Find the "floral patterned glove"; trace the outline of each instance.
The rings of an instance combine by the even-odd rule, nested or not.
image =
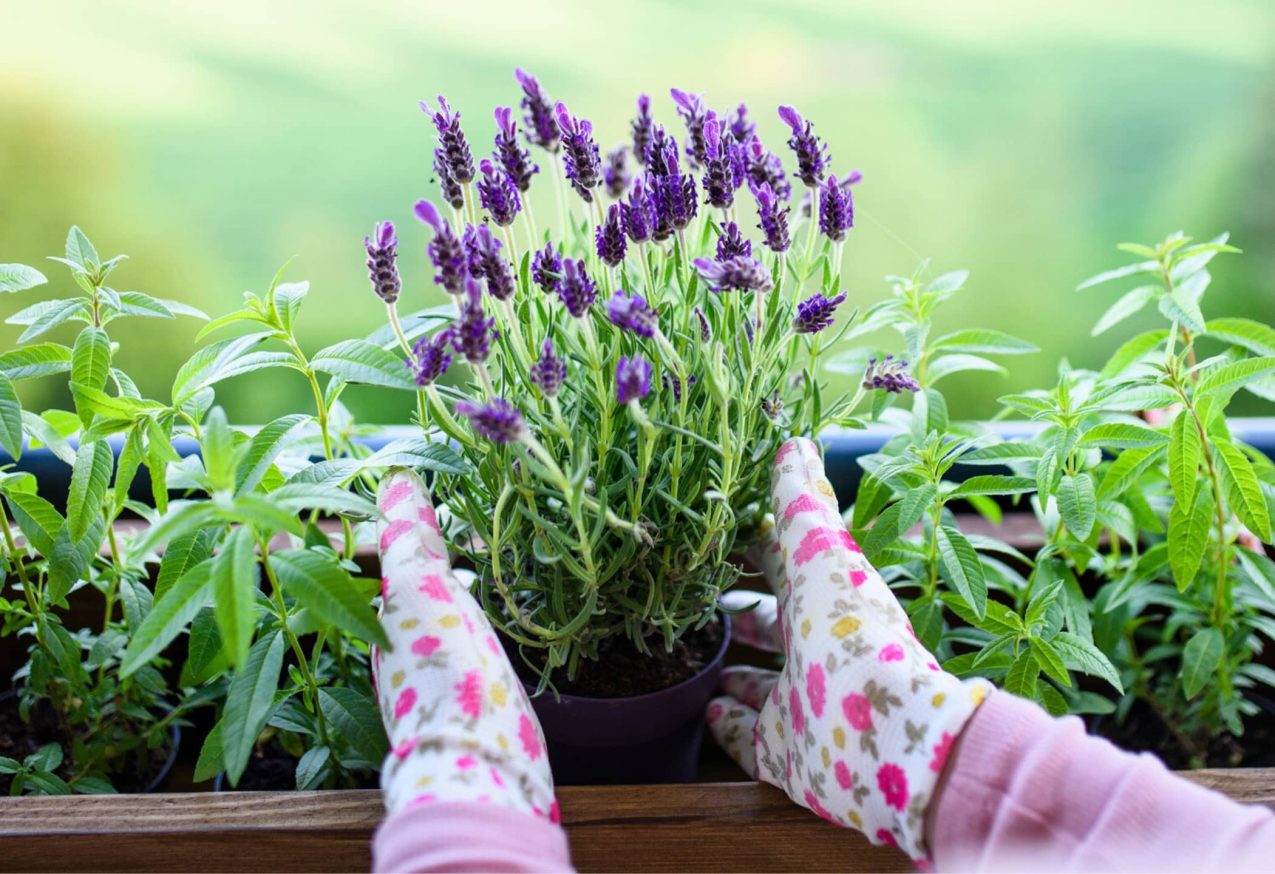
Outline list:
[[[382,770],[381,782],[387,809],[391,815],[411,805],[436,801],[488,802],[559,820],[558,807],[540,725],[485,614],[453,571],[430,497],[421,479],[411,471],[393,471],[383,478],[377,502],[383,515],[378,527],[383,576],[382,622],[393,650],[373,653],[373,666],[382,717],[392,747]]]
[[[793,800],[828,820],[863,831],[874,843],[895,844],[917,860],[925,860],[924,820],[948,753],[967,720],[992,688],[985,680],[961,681],[940,669],[934,657],[918,641],[903,609],[844,527],[816,445],[797,438],[780,447],[772,474],[773,520],[754,555],[778,598],[738,590],[722,597],[726,606],[744,608],[761,598],[755,611],[734,618],[735,636],[750,645],[785,653],[782,673],[747,667],[727,668],[721,680],[726,695],[711,702],[707,718],[715,738],[749,774],[782,788]]]

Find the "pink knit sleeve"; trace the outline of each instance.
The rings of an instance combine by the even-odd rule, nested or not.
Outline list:
[[[572,872],[566,836],[562,828],[543,818],[502,806],[475,802],[435,802],[410,806],[383,822],[373,839],[373,872]]]
[[[931,848],[939,870],[971,870],[1270,871],[1275,857],[1275,816],[1266,808],[1242,805],[1173,775],[1154,756],[1126,753],[1104,740],[1087,736],[1078,718],[1053,719],[1034,704],[998,691],[985,702],[966,726],[934,813]]]

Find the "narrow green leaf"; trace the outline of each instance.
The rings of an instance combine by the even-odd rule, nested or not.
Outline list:
[[[1275,371],[1275,357],[1258,357],[1244,359],[1224,365],[1208,371],[1200,380],[1196,389],[1196,395],[1213,394],[1220,394],[1232,392],[1251,383],[1258,382]]]
[[[260,429],[252,438],[245,453],[240,459],[237,467],[235,479],[235,489],[238,494],[255,489],[280,453],[286,448],[288,437],[309,421],[310,417],[306,415],[294,414],[279,418]]]
[[[1202,333],[1205,329],[1205,320],[1198,303],[1179,286],[1172,291],[1159,297],[1158,308],[1163,316],[1176,324],[1184,326],[1194,333]]]
[[[1245,526],[1264,542],[1271,541],[1270,521],[1267,503],[1256,474],[1250,461],[1239,448],[1232,443],[1216,438],[1211,444],[1225,491],[1227,504]]]
[[[370,344],[362,340],[347,340],[323,349],[311,359],[311,365],[314,369],[340,378],[348,382],[411,390],[417,388],[405,364],[405,360],[400,355]]]
[[[1028,640],[1031,651],[1044,673],[1065,687],[1072,686],[1071,679],[1061,656],[1053,646],[1047,640],[1037,637],[1033,637]]]
[[[65,255],[67,260],[80,267],[86,272],[95,272],[100,265],[100,261],[97,251],[82,230],[77,226],[71,226],[66,240]]]
[[[23,421],[21,404],[13,384],[4,374],[0,372],[0,447],[4,448],[14,460],[19,460],[23,447]]]
[[[22,344],[42,335],[73,318],[84,318],[89,303],[82,297],[65,299],[43,301],[26,308],[5,320],[9,324],[23,325],[27,326],[18,339]]]
[[[224,740],[224,718],[216,723],[205,738],[195,768],[193,779],[197,783],[214,779],[217,775],[223,771],[225,755]]]
[[[81,444],[73,467],[67,502],[69,532],[73,541],[79,541],[87,531],[92,520],[100,516],[103,502],[110,482],[114,460],[112,451],[106,442],[101,440]]]
[[[1024,649],[1017,657],[1006,674],[1003,685],[1004,690],[1012,694],[1031,700],[1035,700],[1039,667],[1030,649]]]
[[[947,525],[943,525],[936,532],[938,547],[949,581],[980,620],[987,611],[987,585],[981,562],[975,549],[959,531]]]
[[[324,716],[346,742],[367,762],[378,767],[388,753],[388,743],[376,701],[349,687],[326,687],[319,690],[319,705]]]
[[[1179,591],[1185,591],[1194,580],[1199,570],[1209,543],[1209,532],[1214,510],[1214,502],[1211,490],[1207,488],[1198,488],[1190,505],[1175,500],[1169,515],[1168,542],[1170,566]]]
[[[189,570],[161,596],[157,598],[151,610],[132,637],[122,659],[120,671],[122,677],[128,677],[150,662],[168,646],[207,604],[212,596],[211,583],[211,563],[206,561]]]
[[[162,556],[154,590],[156,600],[162,600],[167,591],[183,577],[195,566],[200,564],[210,557],[209,537],[197,530],[174,537],[168,544]]]
[[[1097,502],[1092,478],[1088,472],[1081,472],[1074,475],[1065,475],[1061,478],[1057,491],[1058,508],[1063,520],[1070,532],[1081,541],[1087,540],[1092,532],[1096,516]]]
[[[348,573],[335,559],[315,551],[300,549],[291,549],[272,553],[269,557],[270,566],[286,592],[296,598],[301,605],[308,608],[324,621],[367,642],[388,648],[389,643],[371,606],[356,590]]]
[[[1201,461],[1202,451],[1200,436],[1193,417],[1189,411],[1182,411],[1174,420],[1172,424],[1168,449],[1169,479],[1176,500],[1186,506],[1191,505],[1198,480],[1198,469]]]
[[[63,517],[48,501],[33,493],[21,492],[12,492],[7,495],[15,520],[27,541],[43,556],[48,557],[52,554],[56,537],[64,524]]]
[[[276,631],[262,637],[253,646],[247,658],[236,672],[229,687],[221,721],[224,763],[227,776],[232,786],[236,785],[246,767],[253,748],[272,711],[285,649],[285,641],[282,632]]]
[[[1155,273],[1160,269],[1158,261],[1149,260],[1143,262],[1127,265],[1102,272],[1086,280],[1077,286],[1077,290],[1082,290],[1117,279],[1123,278],[1140,273]]]
[[[1206,325],[1206,334],[1229,343],[1240,345],[1259,356],[1275,356],[1275,328],[1254,320],[1242,318],[1222,318],[1209,321]]]
[[[1085,432],[1077,444],[1081,446],[1095,445],[1113,449],[1145,448],[1162,446],[1168,443],[1169,437],[1164,433],[1145,426],[1122,422],[1108,422],[1097,425]]]
[[[0,264],[0,292],[18,292],[47,283],[47,278],[39,271],[34,268],[20,264]]]
[[[1106,380],[1122,373],[1130,366],[1143,358],[1164,343],[1168,336],[1168,330],[1153,330],[1134,337],[1121,346],[1112,356],[1099,375]]]
[[[1184,647],[1182,655],[1181,677],[1185,699],[1189,700],[1195,697],[1215,675],[1223,657],[1224,647],[1224,639],[1222,634],[1217,628],[1207,627],[1196,632]]]
[[[128,498],[129,490],[142,461],[144,453],[140,427],[135,426],[129,429],[122,446],[115,472],[113,491],[114,512],[117,514],[123,507]]]
[[[1003,375],[1008,372],[1005,367],[981,356],[961,353],[954,353],[937,356],[929,365],[925,373],[926,384],[932,386],[948,376],[963,372],[976,371],[999,373]],[[890,393],[882,392],[877,395],[882,398],[882,403],[890,403]]]
[[[1102,500],[1123,494],[1149,468],[1159,459],[1163,450],[1154,448],[1124,450],[1109,466],[1097,491],[1098,500]]]
[[[99,389],[105,385],[110,373],[111,352],[109,338],[103,329],[92,326],[88,326],[81,330],[76,339],[72,353],[72,381],[81,385]]]
[[[223,542],[220,552],[212,559],[211,580],[217,621],[227,657],[232,665],[241,666],[247,661],[255,620],[255,604],[259,581],[259,573],[251,530],[242,526],[235,529]]]
[[[1091,642],[1071,633],[1061,632],[1051,639],[1050,644],[1061,656],[1067,668],[1100,678],[1106,681],[1122,695],[1124,690],[1118,673],[1106,655]]]
[[[14,349],[0,354],[0,370],[12,381],[68,372],[71,368],[72,349],[63,345],[52,343],[44,343]]]
[[[948,499],[977,495],[990,495],[997,496],[1029,493],[1036,490],[1036,480],[1028,477],[997,475],[980,475],[969,478],[947,495]]]
[[[1091,336],[1098,336],[1143,309],[1157,294],[1160,290],[1155,286],[1140,286],[1128,292],[1120,298],[1101,316],[1091,332]]]

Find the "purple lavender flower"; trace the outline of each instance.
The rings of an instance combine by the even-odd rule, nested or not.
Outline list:
[[[742,237],[738,225],[734,222],[728,222],[718,238],[716,248],[716,259],[721,262],[737,256],[752,256],[752,245],[750,241]]]
[[[389,221],[376,224],[372,238],[364,236],[364,244],[367,254],[367,265],[374,293],[387,304],[394,304],[400,295],[401,283],[396,262],[397,237],[393,223]]]
[[[845,239],[847,230],[853,227],[854,211],[853,198],[849,188],[840,185],[835,174],[830,174],[822,187],[819,205],[819,223],[822,233],[835,243]]]
[[[475,174],[474,163],[470,147],[459,123],[460,113],[453,112],[441,94],[438,98],[439,108],[436,112],[424,101],[420,101],[420,109],[431,117],[438,132],[438,153],[451,179],[462,185],[471,181]]]
[[[652,131],[650,141],[647,147],[645,164],[650,174],[661,176],[674,172],[678,161],[678,147],[675,141],[667,132],[663,125],[656,124]]]
[[[498,107],[493,111],[497,126],[497,133],[494,140],[496,157],[519,191],[524,193],[529,190],[531,178],[539,169],[530,159],[530,152],[520,147],[516,134],[516,124],[513,119],[513,110],[507,107]]]
[[[563,276],[557,287],[558,295],[572,317],[579,318],[584,316],[597,298],[597,284],[587,275],[584,260],[573,260],[568,258],[563,260]]]
[[[684,119],[688,134],[686,152],[692,169],[696,168],[704,163],[707,143],[704,131],[706,116],[701,95],[693,95],[676,88],[670,88],[670,94],[677,105],[679,114]]]
[[[661,375],[661,381],[663,386],[666,391],[671,391],[675,402],[681,402],[683,386],[682,381],[672,374],[666,373]],[[686,384],[688,388],[694,385],[697,381],[696,375],[691,375],[686,379]]]
[[[769,185],[779,199],[787,201],[791,195],[791,185],[784,172],[782,162],[779,157],[765,148],[758,137],[754,135],[748,142],[746,149],[746,171],[752,186]]]
[[[618,290],[607,302],[607,316],[610,321],[623,330],[630,331],[644,338],[652,338],[658,327],[658,314],[641,295],[635,294],[630,296]]]
[[[684,229],[695,216],[698,208],[695,182],[692,176],[680,173],[676,146],[666,139],[661,143],[660,138],[661,129],[657,129],[652,148],[651,173],[648,180],[651,187],[653,204],[655,208],[656,222],[653,238],[658,240],[669,236],[667,231],[660,237],[662,231]]]
[[[553,246],[551,242],[547,242],[542,250],[537,250],[533,258],[531,268],[531,275],[533,282],[547,294],[557,292],[558,286],[563,274],[563,260],[561,254]]]
[[[592,137],[592,123],[586,119],[573,117],[563,103],[559,102],[555,108],[555,115],[560,133],[563,150],[563,161],[566,175],[579,195],[587,202],[591,203],[593,199],[593,189],[599,186],[602,180],[601,164],[598,147]]]
[[[650,113],[651,98],[645,94],[641,94],[637,99],[637,115],[631,124],[633,144],[633,153],[636,161],[641,165],[645,165],[647,161],[647,155],[652,136],[653,119]]]
[[[413,347],[411,360],[405,363],[412,372],[418,387],[431,384],[447,371],[452,361],[453,329],[449,327],[437,332],[431,337],[422,336]]]
[[[755,125],[748,117],[748,112],[746,104],[741,102],[736,109],[734,114],[729,121],[729,131],[735,143],[742,145],[748,143],[755,133]]]
[[[852,187],[862,181],[863,176],[861,172],[857,170],[853,170],[839,181],[839,186],[843,192],[849,195]],[[800,213],[805,218],[810,218],[813,196],[812,191],[807,191],[803,196],[800,208]]]
[[[464,233],[464,244],[467,252],[470,272],[474,277],[486,280],[487,292],[499,300],[508,300],[515,292],[515,282],[511,263],[501,252],[502,244],[492,233],[486,223],[477,226],[469,225]]]
[[[460,401],[455,405],[456,412],[467,417],[475,432],[497,444],[505,444],[519,440],[525,432],[525,428],[520,411],[503,398],[496,398],[486,404],[477,404],[467,401]]]
[[[460,311],[460,319],[455,325],[452,341],[454,349],[459,352],[473,365],[485,362],[490,352],[491,343],[498,335],[493,329],[495,318],[487,318],[482,305],[482,290],[480,284],[470,277],[466,284],[466,296]]]
[[[557,151],[559,144],[559,132],[551,103],[534,76],[519,68],[515,70],[515,77],[523,91],[521,106],[524,110],[525,135],[529,142],[551,152]]]
[[[458,210],[463,208],[464,202],[462,187],[450,174],[441,150],[436,149],[434,154],[433,165],[443,199],[453,208]]]
[[[759,222],[758,226],[766,237],[766,246],[776,253],[786,252],[791,244],[788,223],[789,207],[780,201],[769,184],[765,183],[751,187],[757,206]]]
[[[616,369],[616,394],[618,403],[624,405],[646,397],[650,393],[652,368],[650,363],[638,354],[630,358],[621,356]]]
[[[792,106],[779,106],[778,111],[779,117],[790,127],[792,134],[787,144],[794,151],[798,164],[798,176],[808,188],[815,188],[822,182],[829,162],[827,146],[814,134],[812,124],[805,120]]]
[[[555,355],[552,342],[546,339],[543,345],[542,354],[531,367],[529,377],[531,382],[539,388],[543,396],[550,398],[556,396],[567,375],[567,365],[564,359]]]
[[[614,199],[620,199],[629,186],[630,178],[626,164],[627,147],[621,146],[608,153],[607,158],[607,164],[604,170],[604,181],[609,195]]]
[[[729,134],[724,132],[725,124],[710,110],[702,127],[706,144],[702,161],[705,169],[702,182],[708,204],[721,209],[727,209],[733,204],[735,191],[742,182],[745,168],[742,160],[736,156],[737,148]]]
[[[867,390],[883,390],[890,393],[915,392],[920,390],[920,386],[907,371],[907,362],[903,360],[894,360],[894,355],[888,355],[881,361],[875,358],[870,359],[862,385]]]
[[[656,219],[655,211],[648,185],[644,181],[642,176],[635,179],[627,203],[620,204],[624,229],[629,239],[635,243],[643,243],[652,236]]]
[[[608,208],[604,223],[595,229],[595,242],[597,254],[602,261],[611,267],[615,267],[623,261],[627,245],[626,239],[621,220],[621,208],[619,204],[611,204]]]
[[[699,274],[709,285],[713,291],[720,292],[754,290],[764,292],[774,287],[770,272],[760,261],[748,256],[738,256],[725,261],[719,261],[700,258],[693,262]]]
[[[461,294],[464,290],[465,280],[468,274],[468,256],[464,245],[447,222],[442,219],[436,207],[427,200],[419,200],[414,208],[416,216],[423,222],[432,227],[435,233],[434,240],[428,245],[428,253],[437,271],[433,280],[451,294]]]
[[[510,176],[502,169],[498,169],[489,159],[483,159],[480,163],[481,177],[477,183],[480,201],[483,207],[497,225],[504,227],[513,223],[522,207],[517,188]]]
[[[698,320],[700,327],[700,333],[702,342],[706,343],[711,342],[713,335],[710,325],[704,313],[699,306],[695,306],[693,311]]]
[[[846,300],[847,295],[842,293],[832,298],[826,298],[821,294],[817,293],[798,304],[797,314],[794,319],[793,328],[795,332],[811,334],[820,332],[835,322],[833,315],[838,306]]]

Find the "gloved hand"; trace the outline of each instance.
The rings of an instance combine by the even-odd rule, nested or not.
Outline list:
[[[794,438],[780,447],[772,473],[773,517],[753,557],[778,597],[743,591],[727,592],[722,603],[738,609],[762,599],[754,611],[733,618],[734,637],[752,645],[786,655],[782,673],[750,667],[727,667],[721,681],[726,695],[711,702],[707,716],[714,737],[750,775],[783,789],[791,798],[827,820],[863,831],[873,843],[896,845],[915,859],[925,860],[924,820],[949,751],[973,711],[992,689],[985,680],[962,681],[943,671],[917,639],[902,607],[845,529],[817,447],[809,440]]]
[[[383,577],[382,623],[393,649],[374,653],[372,661],[381,714],[392,747],[382,769],[381,781],[386,807],[391,815],[413,805],[438,801],[486,802],[560,820],[542,732],[527,696],[483,611],[453,571],[427,489],[415,472],[397,470],[384,476],[377,501],[383,515],[378,528]]]

